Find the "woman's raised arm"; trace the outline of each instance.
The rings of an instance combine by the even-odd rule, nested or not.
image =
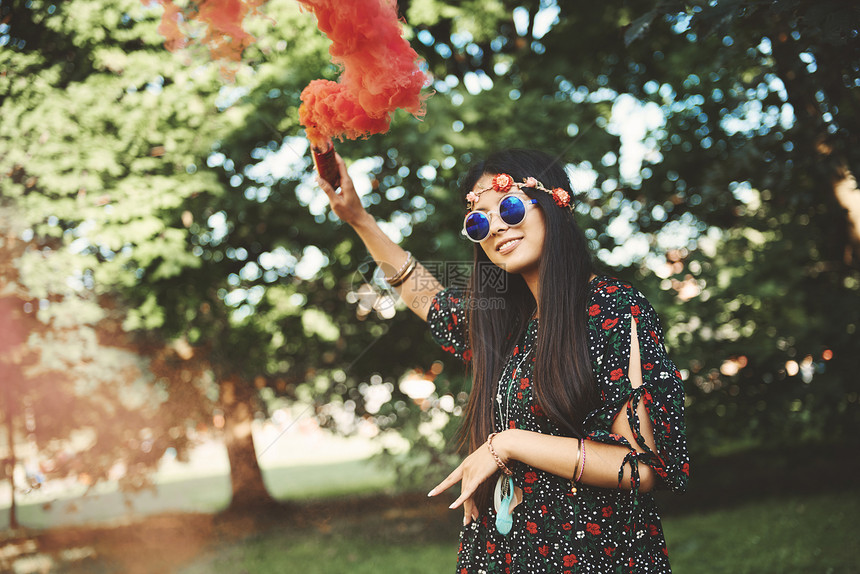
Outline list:
[[[389,238],[382,230],[373,217],[363,206],[356,192],[343,160],[339,155],[335,155],[341,178],[341,187],[337,190],[317,175],[316,181],[328,197],[332,210],[339,218],[354,229],[371,255],[387,277],[392,277],[412,266],[412,262],[407,252]],[[444,287],[428,270],[418,263],[407,279],[394,288],[401,298],[411,310],[425,321],[433,298]]]

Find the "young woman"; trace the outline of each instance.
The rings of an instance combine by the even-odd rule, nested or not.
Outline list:
[[[626,282],[594,274],[584,235],[575,223],[569,179],[557,161],[537,151],[511,150],[499,152],[472,167],[461,188],[469,208],[462,233],[475,243],[475,267],[467,293],[444,288],[410,255],[388,239],[362,207],[342,162],[338,156],[342,184],[339,193],[319,179],[335,213],[355,229],[376,261],[392,274],[388,280],[414,312],[428,321],[434,338],[447,350],[471,364],[473,384],[463,423],[470,453],[452,473],[428,494],[433,497],[460,483],[460,494],[450,508],[462,507],[464,516],[457,572],[466,573],[670,572],[670,566],[660,521],[650,491],[661,486],[683,493],[689,472],[683,415],[684,399],[680,375],[664,350],[661,322],[644,296]],[[489,265],[504,270],[499,279],[481,271]]]

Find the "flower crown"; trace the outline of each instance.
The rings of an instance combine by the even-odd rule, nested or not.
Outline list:
[[[533,177],[524,178],[522,183],[518,183],[509,175],[505,173],[500,173],[493,178],[491,187],[476,191],[471,191],[465,195],[470,210],[478,200],[480,195],[485,192],[492,190],[501,193],[508,193],[512,188],[519,192],[524,188],[531,188],[540,190],[551,195],[556,203],[559,207],[568,207],[571,201],[571,197],[569,193],[561,187],[557,187],[551,190],[547,188],[539,181]]]

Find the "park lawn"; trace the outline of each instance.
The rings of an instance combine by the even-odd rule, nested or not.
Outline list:
[[[679,574],[709,573],[857,573],[860,551],[853,529],[854,519],[860,512],[860,495],[852,491],[767,497],[732,508],[701,511],[666,517],[664,523],[674,573]],[[317,574],[341,572],[361,573],[434,573],[455,571],[458,515],[436,505],[424,510],[371,508],[361,516],[340,520],[334,511],[307,526],[279,525],[232,543],[220,546],[181,570],[181,574],[231,574],[244,571],[259,574],[290,572]]]
[[[860,567],[860,549],[854,523],[860,511],[860,492],[848,491],[767,498],[730,509],[712,510],[705,513],[670,517],[664,520],[664,529],[669,545],[673,568],[676,573],[729,573],[733,574],[756,573],[856,573]]]

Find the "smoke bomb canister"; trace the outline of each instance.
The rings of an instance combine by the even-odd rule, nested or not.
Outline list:
[[[315,146],[311,146],[315,167],[321,178],[328,182],[333,188],[337,189],[340,185],[340,176],[338,166],[335,159],[335,152],[333,144],[329,143],[326,149],[321,150]]]

